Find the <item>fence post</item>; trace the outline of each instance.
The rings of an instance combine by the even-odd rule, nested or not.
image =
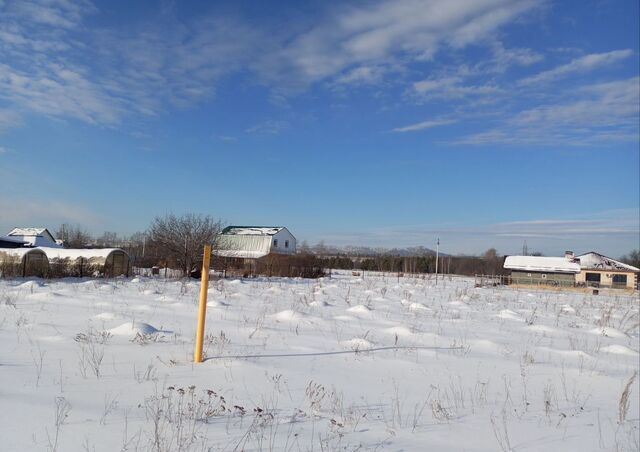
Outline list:
[[[201,285],[199,307],[197,330],[194,357],[194,363],[200,363],[203,361],[203,345],[205,325],[207,299],[209,279],[209,274],[211,251],[211,245],[205,245],[204,249],[203,262],[201,276]]]

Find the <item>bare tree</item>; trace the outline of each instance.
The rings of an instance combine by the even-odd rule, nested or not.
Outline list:
[[[220,220],[214,220],[210,215],[186,214],[179,216],[169,214],[163,217],[157,217],[153,220],[149,229],[149,243],[159,255],[168,259],[184,271],[187,276],[196,266],[201,257],[204,245],[208,243],[213,244],[216,240],[217,234],[222,230],[222,224]]]
[[[82,248],[90,245],[92,241],[92,237],[84,228],[79,225],[62,224],[56,233],[58,239],[63,241],[63,246],[66,248]]]

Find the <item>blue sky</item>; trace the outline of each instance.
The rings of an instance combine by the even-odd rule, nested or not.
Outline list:
[[[126,234],[145,229],[153,215],[201,211],[231,224],[284,224],[301,240],[339,245],[434,247],[437,236],[449,253],[479,253],[492,246],[502,253],[517,253],[526,239],[529,249],[552,255],[571,248],[578,252],[595,249],[615,257],[639,247],[639,14],[637,1],[595,1],[577,2],[478,0],[331,2],[91,2],[87,0],[0,0],[0,228],[78,223],[97,234],[106,230]]]

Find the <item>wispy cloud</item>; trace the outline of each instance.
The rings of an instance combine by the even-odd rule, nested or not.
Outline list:
[[[376,66],[396,63],[399,57],[415,61],[426,61],[431,59],[444,47],[462,48],[472,43],[476,44],[489,36],[502,26],[540,6],[539,2],[524,0],[468,0],[446,1],[409,0],[402,2],[387,0],[365,4],[359,7],[341,7],[307,31],[289,40],[273,54],[265,55],[257,64],[261,73],[271,80],[286,80],[300,87],[339,74],[348,78],[354,68]]]
[[[575,73],[583,73],[591,71],[601,67],[610,65],[621,60],[628,58],[633,55],[633,51],[629,49],[623,49],[604,53],[590,54],[575,59],[568,63],[530,77],[525,78],[519,81],[519,84],[523,86],[552,81],[559,78]]]
[[[15,127],[21,123],[21,116],[17,112],[10,110],[0,109],[0,133],[8,129]]]
[[[407,126],[392,129],[393,132],[397,132],[401,133],[418,131],[435,127],[447,125],[457,122],[455,119],[443,119],[441,120],[430,120],[421,122]]]
[[[263,134],[276,135],[289,127],[289,123],[287,121],[279,120],[268,120],[245,129],[245,133],[256,134]]]
[[[637,238],[640,233],[640,210],[635,208],[597,212],[573,217],[532,219],[486,224],[466,225],[456,224],[430,224],[364,229],[360,230],[356,233],[344,232],[335,232],[322,237],[328,244],[341,246],[354,245],[395,247],[418,246],[434,247],[437,236],[441,239],[441,249],[448,253],[480,253],[491,247],[498,247],[501,253],[515,253],[521,250],[524,240],[528,241],[529,249],[557,255],[567,249],[585,252],[594,249],[610,254],[614,257],[625,253],[637,246]]]
[[[552,145],[587,145],[608,142],[638,141],[640,137],[638,119],[640,115],[640,77],[584,86],[566,93],[569,98],[559,101],[521,110],[504,119],[504,123],[498,127],[461,138],[454,144],[529,144]]]

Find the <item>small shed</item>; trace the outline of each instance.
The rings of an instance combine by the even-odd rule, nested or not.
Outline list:
[[[31,276],[44,277],[48,275],[49,267],[49,261],[45,252],[37,248],[6,248],[0,250],[0,274],[4,277],[13,277],[20,276],[24,277]]]
[[[217,237],[213,252],[215,257],[214,264],[218,269],[234,272],[244,276],[262,274],[273,276],[286,276],[291,275],[295,268],[295,264],[292,260],[296,253],[296,239],[286,227],[278,226],[228,226]]]
[[[121,249],[115,248],[91,249],[78,249],[46,248],[39,248],[45,253],[48,258],[50,263],[51,273],[55,276],[88,276],[99,275],[109,277],[123,276],[128,276],[130,269],[130,262],[128,254]]]
[[[638,276],[640,269],[613,259],[593,251],[575,257],[582,269],[576,277],[577,284],[593,287],[607,287],[629,289],[633,289],[638,287]]]
[[[51,247],[60,248],[61,244],[57,242],[55,238],[47,228],[15,228],[6,235],[10,237],[26,242],[29,246],[36,247]]]
[[[577,274],[580,273],[580,265],[572,259],[565,257],[518,256],[507,256],[503,265],[505,269],[511,270],[511,283],[518,284],[552,285],[573,286],[575,283]]]
[[[214,254],[221,257],[256,259],[264,257],[270,254],[289,255],[294,255],[296,252],[296,239],[289,231],[286,227],[276,226],[229,226],[222,231],[218,236]]]

